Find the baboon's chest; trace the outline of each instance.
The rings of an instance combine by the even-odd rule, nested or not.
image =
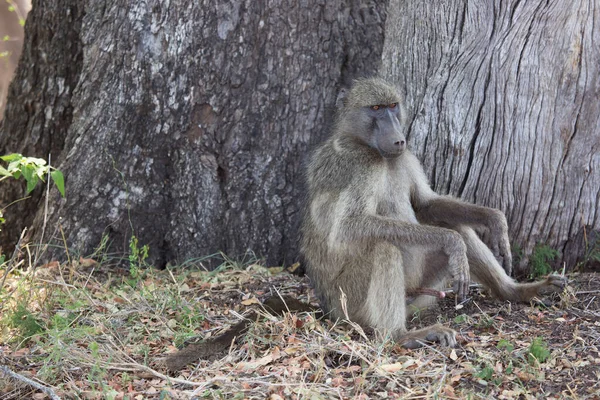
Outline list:
[[[377,185],[372,192],[374,196],[373,200],[376,205],[376,214],[392,218],[410,222],[418,222],[411,204],[410,197],[411,190],[410,186],[410,182],[408,178],[402,175],[401,171],[391,171],[387,170],[381,172],[380,176],[376,179]]]

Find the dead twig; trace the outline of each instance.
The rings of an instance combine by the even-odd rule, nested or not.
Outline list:
[[[177,378],[170,377],[159,372],[149,367],[136,363],[127,363],[115,364],[107,362],[101,361],[97,363],[84,362],[81,364],[89,366],[100,365],[108,369],[113,370],[129,372],[134,372],[139,371],[146,372],[157,377],[158,378],[175,383],[182,384],[190,386],[200,386],[204,384],[204,382],[195,382]]]
[[[579,291],[575,293],[575,295],[586,294],[600,294],[600,290],[590,290],[588,291]]]
[[[14,379],[22,382],[37,389],[38,390],[42,391],[46,394],[53,400],[60,400],[60,398],[51,388],[37,382],[24,376],[12,371],[6,366],[0,364],[0,370],[6,375]]]

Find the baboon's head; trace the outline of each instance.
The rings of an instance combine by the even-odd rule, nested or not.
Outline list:
[[[339,109],[338,116],[338,132],[355,137],[376,150],[385,158],[394,158],[400,156],[406,147],[406,133],[405,119],[406,115],[401,98],[396,88],[379,78],[356,79],[349,91],[342,90],[338,96],[337,105]]]

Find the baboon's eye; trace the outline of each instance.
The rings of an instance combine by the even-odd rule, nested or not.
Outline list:
[[[381,107],[378,105],[374,105],[370,107],[372,110],[376,111]]]
[[[396,108],[397,104],[398,103],[392,103],[387,106],[391,109],[392,109]]]

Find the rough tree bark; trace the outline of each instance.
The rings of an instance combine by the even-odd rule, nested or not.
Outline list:
[[[390,2],[383,58],[383,74],[405,88],[414,115],[409,136],[410,147],[423,160],[435,190],[456,195],[468,201],[499,208],[506,212],[511,229],[512,240],[528,254],[537,243],[544,243],[562,251],[562,260],[572,269],[585,255],[587,238],[589,247],[600,229],[600,77],[598,71],[600,63],[600,1],[506,1],[468,2],[451,0],[430,2],[411,0]]]
[[[150,247],[150,262],[158,266],[222,251],[235,257],[251,250],[271,263],[292,262],[296,258],[301,186],[301,159],[311,144],[322,139],[338,86],[354,75],[376,71],[380,67],[386,5],[384,0],[306,0],[302,2],[234,0],[209,1],[151,0],[145,2],[76,0],[46,0],[34,2],[26,27],[25,47],[17,76],[11,88],[6,117],[1,128],[0,153],[17,152],[51,159],[66,175],[67,199],[62,201],[54,191],[50,201],[48,230],[42,241],[62,243],[60,227],[71,250],[89,255],[107,233],[114,252],[125,252],[132,233]],[[2,236],[4,245],[17,238],[21,228],[32,224],[39,239],[44,214],[38,196],[13,206],[6,213],[8,222]],[[0,205],[21,196],[23,187],[14,185],[0,194]]]
[[[71,249],[88,255],[107,233],[114,252],[125,252],[132,233],[151,248],[151,262],[159,265],[223,251],[237,257],[249,249],[273,263],[295,261],[301,190],[300,165],[309,145],[323,138],[337,87],[354,76],[379,70],[387,2],[359,0],[284,2],[152,0],[148,2],[51,0],[35,2],[26,30],[24,54],[11,92],[5,120],[0,130],[0,153],[15,152],[52,159],[67,175],[67,200],[52,196],[45,242],[57,240],[60,225]],[[415,115],[410,128],[411,147],[424,162],[435,189],[505,210],[510,220],[513,241],[529,252],[538,241],[561,249],[570,268],[584,252],[584,235],[600,230],[599,84],[597,69],[600,61],[597,24],[600,0],[586,2],[496,1],[479,4],[452,1],[424,2],[395,0],[387,26],[382,72],[404,87]],[[39,236],[43,217],[39,190],[32,199],[14,205],[5,213],[8,220],[0,238],[6,249],[31,223]],[[12,184],[0,191],[0,205],[20,197],[24,187]]]
[[[12,5],[5,2],[0,3],[0,120],[2,120],[7,97],[8,88],[21,53],[23,36],[23,28],[20,23],[20,18],[25,18],[30,7],[30,2],[26,0],[13,0]],[[10,9],[14,6],[14,10]]]

